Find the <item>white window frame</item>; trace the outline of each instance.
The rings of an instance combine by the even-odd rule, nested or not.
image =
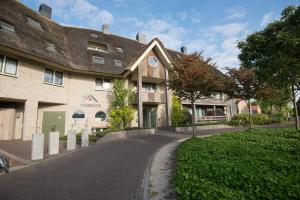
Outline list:
[[[93,44],[88,44],[87,49],[90,50],[101,52],[105,53],[109,53],[108,46],[105,44],[98,44],[99,45],[105,45],[107,48],[107,50],[104,50],[99,47],[97,47],[97,44]]]
[[[3,56],[3,61],[1,67],[0,65],[1,70],[0,68],[0,74],[3,75],[14,77],[18,77],[19,61],[18,59],[8,56],[0,54],[0,56]],[[7,73],[5,72],[6,64],[7,57],[13,59],[17,61],[16,68],[16,73],[14,74]]]
[[[123,66],[122,60],[118,59],[114,59],[114,66],[121,67]]]
[[[40,22],[37,20],[29,16],[27,16],[27,21],[30,26],[37,29],[42,30],[43,30],[43,28]]]
[[[104,65],[105,63],[105,58],[100,56],[96,56],[94,55],[93,54],[92,59],[93,64],[97,64]],[[103,59],[103,63],[95,62],[95,59]]]
[[[116,51],[121,54],[125,53],[124,52],[124,49],[120,47],[116,47]]]
[[[15,33],[15,30],[14,25],[11,24],[5,21],[1,20],[0,19],[0,23],[1,29],[2,29],[9,32],[14,33]]]
[[[61,71],[53,69],[54,68],[45,67],[44,71],[43,82],[45,84],[52,85],[56,86],[63,87],[64,83],[64,73]],[[53,78],[52,83],[45,81],[45,75],[46,69],[51,70],[53,70]],[[62,84],[58,84],[54,83],[55,81],[55,76],[56,72],[62,73]]]
[[[112,91],[113,86],[112,81],[112,79],[108,78],[96,78],[95,81],[95,90],[98,91]],[[110,87],[108,88],[105,87],[105,80],[110,80]],[[102,81],[102,86],[97,86],[97,81],[101,81],[100,80]]]

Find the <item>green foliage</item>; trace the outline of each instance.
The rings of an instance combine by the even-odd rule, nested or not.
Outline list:
[[[252,115],[252,121],[254,125],[264,125],[276,123],[280,123],[282,120],[282,118],[269,118],[267,115],[263,114],[254,114],[256,115]],[[234,126],[245,126],[249,124],[249,114],[243,113],[238,115],[233,116],[231,120],[230,120],[228,124]]]
[[[194,137],[186,141],[180,145],[176,152],[177,160],[177,166],[173,184],[180,200],[218,199],[300,199],[300,132],[293,129],[250,129],[250,130],[238,133],[230,133],[203,139]]]
[[[123,80],[116,80],[114,83],[113,91],[114,95],[114,99],[111,103],[111,107],[109,113],[109,121],[112,129],[123,129],[127,128],[129,123],[133,120],[135,111],[129,103],[128,100],[130,98],[131,94],[129,90],[125,88],[125,85]]]
[[[172,107],[171,118],[172,126],[175,127],[182,125],[188,124],[189,120],[188,114],[189,114],[187,110],[182,108],[180,101],[177,96],[173,96],[172,99]]]

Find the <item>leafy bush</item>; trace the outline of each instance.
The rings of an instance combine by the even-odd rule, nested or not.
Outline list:
[[[263,114],[254,114],[256,115],[251,115],[252,121],[254,125],[264,125],[276,123],[280,123],[281,121],[281,120],[273,118],[274,119],[269,118],[267,115]],[[229,123],[229,125],[236,126],[245,126],[249,124],[249,114],[245,113],[244,113],[237,115],[233,116]]]
[[[191,124],[192,119],[190,113],[189,114],[188,110],[182,108],[180,101],[177,96],[173,96],[172,101],[172,107],[171,118],[172,126],[175,127],[188,124]]]
[[[125,129],[132,120],[133,120],[135,111],[129,103],[130,96],[133,95],[129,90],[125,88],[125,84],[123,80],[116,80],[114,83],[113,91],[114,95],[114,98],[111,103],[109,114],[109,121],[112,128],[117,129]]]
[[[193,138],[186,141],[179,146],[176,152],[177,160],[177,167],[173,183],[178,197],[183,200],[214,199],[300,199],[300,132],[293,129],[253,129],[238,133],[230,133],[208,138]]]

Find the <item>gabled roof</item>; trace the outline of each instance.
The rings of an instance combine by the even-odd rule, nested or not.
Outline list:
[[[45,17],[15,0],[0,0],[0,20],[7,22],[15,27],[15,33],[13,33],[0,29],[0,48],[4,47],[15,50],[23,54],[49,62],[67,69],[90,73],[97,73],[115,76],[121,76],[129,74],[138,65],[140,60],[146,55],[148,51],[154,48],[167,64],[176,59],[177,55],[182,53],[170,49],[166,49],[158,38],[154,39],[146,45],[135,40],[111,34],[106,34],[100,31],[82,28],[62,26],[54,21]],[[108,47],[109,53],[100,52],[91,50],[87,50],[88,42],[103,44]],[[41,23],[42,30],[33,27],[28,24],[27,16]],[[92,56],[99,56],[104,58],[106,64],[92,64]],[[53,44],[56,48],[56,52],[47,50],[47,43]],[[114,66],[114,60],[122,60],[122,66]],[[123,48],[123,54],[117,51],[116,47]],[[97,35],[97,38],[92,37],[91,33]]]
[[[14,49],[58,64],[72,69],[91,72],[96,72],[113,75],[121,75],[127,68],[130,64],[134,63],[145,50],[147,46],[137,41],[111,34],[105,34],[102,32],[88,29],[62,26],[53,21],[43,16],[20,3],[14,0],[0,0],[0,19],[13,25],[15,29],[15,33],[8,32],[4,30],[0,29],[0,45]],[[87,49],[88,42],[103,44],[107,45],[109,53],[99,52]],[[40,23],[43,30],[36,29],[29,25],[27,21],[27,17],[30,17],[36,20]],[[105,61],[105,65],[97,64],[92,64],[91,60],[93,55],[104,57]],[[47,42],[53,44],[56,48],[57,54],[47,50]],[[116,59],[121,60],[123,65],[122,67],[114,66],[114,60]],[[115,47],[119,47],[123,49],[123,53],[119,53]],[[91,33],[97,34],[98,38],[91,37]]]

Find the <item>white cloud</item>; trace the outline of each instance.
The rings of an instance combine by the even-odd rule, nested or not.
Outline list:
[[[115,7],[119,8],[123,7],[127,7],[130,5],[127,5],[133,1],[131,0],[110,0],[113,4]]]
[[[71,25],[75,23],[76,21],[76,26],[78,26],[98,29],[102,26],[100,25],[106,23],[111,24],[113,21],[113,15],[108,10],[102,9],[86,0],[41,0],[41,2],[45,3],[52,7],[53,11],[53,15],[57,16],[62,18],[62,23]]]
[[[261,27],[263,27],[269,23],[273,20],[274,20],[274,12],[272,11],[270,12],[265,14],[262,18],[261,23]]]
[[[144,23],[143,21],[138,19],[139,18],[131,17],[125,17],[127,18],[123,18],[119,20],[117,20],[117,22],[122,23],[127,23],[131,24],[136,27],[143,27]]]
[[[166,21],[158,19],[152,19],[144,23],[144,28],[143,32],[145,33],[147,38],[151,39],[157,37],[163,42],[166,47],[174,49],[179,48],[182,44],[182,39],[186,30],[182,27],[176,25]]]
[[[244,8],[242,7],[232,7],[227,10],[226,11],[226,12],[228,16],[224,19],[231,19],[229,20],[238,19],[244,17],[246,14],[246,12]]]
[[[248,24],[246,23],[231,23],[227,24],[219,25],[212,27],[212,29],[215,33],[219,33],[223,35],[225,37],[233,37],[241,34],[247,32],[247,28]]]
[[[178,13],[179,18],[181,21],[185,21],[187,20],[191,22],[196,24],[201,22],[199,12],[197,10],[193,9],[191,10],[185,10],[181,12]]]

